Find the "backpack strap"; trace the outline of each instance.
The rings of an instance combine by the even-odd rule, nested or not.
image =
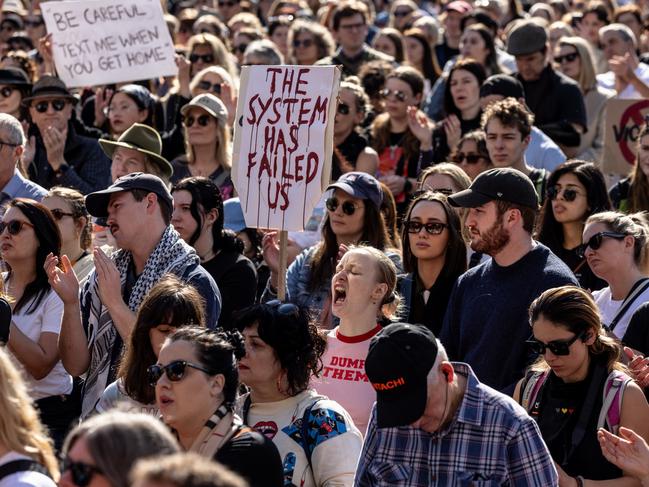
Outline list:
[[[42,465],[34,460],[23,459],[10,462],[0,466],[0,480],[15,473],[32,471],[40,473],[51,478],[47,469]]]
[[[549,374],[549,369],[541,372],[534,372],[526,378],[526,382],[522,385],[520,405],[529,413],[531,413],[539,393]]]
[[[623,397],[627,384],[634,379],[621,372],[614,370],[608,375],[603,392],[603,401],[602,408],[599,414],[597,428],[604,427],[614,434],[618,433],[621,416],[621,410]]]

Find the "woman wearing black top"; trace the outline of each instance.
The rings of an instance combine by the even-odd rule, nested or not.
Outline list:
[[[572,160],[564,163],[555,169],[549,177],[547,185],[548,189],[542,212],[538,240],[547,246],[571,268],[582,288],[594,291],[606,287],[606,282],[594,275],[582,253],[582,235],[586,220],[590,215],[611,209],[611,204],[607,194],[606,186],[603,174],[594,164],[577,160]]]
[[[173,187],[174,207],[171,223],[185,241],[194,248],[201,259],[202,265],[215,280],[222,295],[222,307],[219,323],[227,328],[233,312],[254,304],[256,295],[257,277],[254,264],[247,258],[242,255],[244,248],[243,243],[230,231],[224,230],[224,216],[223,203],[219,189],[212,180],[202,177],[191,177],[182,180]]]
[[[440,332],[451,291],[456,280],[467,268],[467,257],[466,246],[462,238],[460,217],[449,204],[445,195],[428,191],[415,198],[411,204],[404,220],[402,237],[403,243],[403,265],[408,274],[399,277],[399,292],[404,298],[407,315],[407,322],[425,325],[436,334]]]
[[[280,457],[274,444],[263,435],[248,428],[233,411],[239,386],[239,378],[236,360],[245,355],[244,340],[238,332],[218,333],[195,327],[184,327],[171,334],[161,348],[157,363],[149,367],[149,377],[156,390],[156,400],[164,422],[174,430],[182,448],[215,460],[225,465],[248,480],[250,487],[282,486],[282,467]]]

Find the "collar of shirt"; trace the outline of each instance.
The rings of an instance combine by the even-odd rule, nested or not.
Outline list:
[[[442,430],[438,433],[432,434],[442,437],[452,431],[457,423],[465,423],[477,426],[480,426],[484,407],[482,393],[479,388],[480,384],[472,369],[468,364],[460,362],[452,362],[455,373],[466,377],[466,384],[463,397],[459,407],[455,413],[452,421]]]
[[[18,197],[18,194],[21,188],[23,187],[25,180],[16,167],[14,170],[14,174],[12,177],[2,190],[1,192],[3,196],[5,195],[11,199]],[[1,199],[5,199],[4,197]]]

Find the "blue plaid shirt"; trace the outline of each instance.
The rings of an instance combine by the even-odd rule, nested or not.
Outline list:
[[[405,486],[409,487],[491,485],[552,487],[558,485],[557,471],[536,424],[519,405],[510,398],[480,383],[470,367],[463,363],[453,363],[456,373],[467,376],[467,387],[460,406],[450,424],[439,433],[428,433],[421,429],[412,427],[376,428],[376,404],[372,411],[363,449],[356,474],[354,486]]]

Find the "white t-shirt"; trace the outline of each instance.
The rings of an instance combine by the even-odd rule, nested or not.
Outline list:
[[[615,77],[614,72],[610,71],[605,73],[597,75],[597,82],[600,87],[615,91]],[[636,90],[632,84],[628,84],[623,91],[616,95],[615,99],[641,99],[643,98],[640,93]],[[643,63],[639,63],[637,68],[634,70],[637,77],[646,84],[649,84],[649,67]]]
[[[47,476],[41,473],[32,471],[28,471],[24,472],[17,472],[6,477],[0,480],[0,487],[56,487],[54,481]],[[18,460],[33,460],[32,458],[15,452],[10,452],[0,457],[0,466]]]
[[[593,297],[599,308],[602,318],[602,323],[608,326],[615,317],[620,307],[624,300],[612,300],[610,286],[593,292]],[[613,331],[613,332],[620,340],[624,337],[630,321],[635,311],[644,303],[649,301],[649,288],[639,295],[625,313],[619,320]]]
[[[19,330],[31,340],[37,343],[41,334],[46,332],[60,335],[63,312],[63,303],[55,292],[51,289],[43,298],[37,308],[30,314],[25,314],[30,306],[30,302],[23,306],[19,313],[13,313],[12,320]],[[72,378],[65,370],[62,364],[59,360],[48,375],[40,380],[36,380],[23,368],[23,375],[30,392],[30,396],[34,401],[46,397],[71,393],[73,387]],[[15,359],[20,363],[19,358]]]

